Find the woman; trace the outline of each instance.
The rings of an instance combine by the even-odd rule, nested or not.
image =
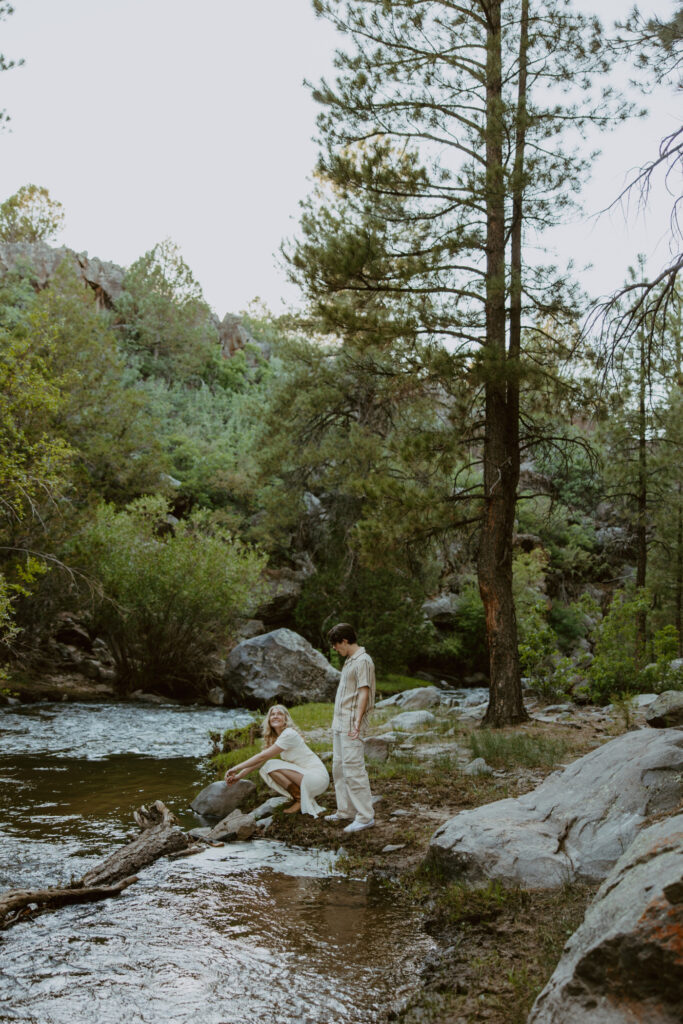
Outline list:
[[[264,750],[225,772],[225,781],[230,785],[260,766],[259,773],[270,788],[283,795],[292,797],[294,802],[284,813],[299,812],[316,817],[325,809],[317,804],[315,797],[324,792],[329,785],[329,775],[322,761],[306,744],[286,708],[281,705],[274,705],[269,711],[263,723]]]

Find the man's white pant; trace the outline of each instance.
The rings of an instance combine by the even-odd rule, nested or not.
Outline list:
[[[334,731],[333,736],[333,778],[335,789],[338,813],[355,818],[361,822],[366,823],[374,820],[374,811],[369,782],[364,759],[364,745],[361,739],[350,739],[347,734]]]

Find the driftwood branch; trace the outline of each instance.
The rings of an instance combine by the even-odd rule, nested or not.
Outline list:
[[[10,926],[22,917],[21,911],[30,906],[37,912],[68,904],[93,901],[115,896],[137,880],[137,872],[162,857],[185,851],[193,843],[178,825],[176,819],[161,801],[157,801],[149,808],[143,806],[134,812],[134,817],[141,830],[141,834],[86,873],[80,881],[72,882],[70,886],[30,890],[12,890],[0,895],[0,929]]]

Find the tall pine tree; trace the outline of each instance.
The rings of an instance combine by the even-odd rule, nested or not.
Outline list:
[[[350,343],[391,349],[402,371],[442,375],[443,387],[472,414],[467,431],[471,454],[482,464],[478,580],[485,608],[490,660],[490,702],[484,723],[497,726],[524,720],[512,585],[513,534],[520,461],[520,391],[529,366],[523,347],[525,329],[553,344],[545,326],[575,312],[565,285],[567,269],[541,265],[530,255],[540,232],[567,211],[591,160],[581,151],[581,135],[590,122],[604,127],[626,110],[605,91],[595,94],[592,79],[608,69],[598,22],[573,14],[568,0],[313,0],[317,13],[329,19],[344,35],[345,47],[336,54],[337,78],[333,85],[324,82],[313,93],[324,109],[318,120],[321,138],[320,185],[303,212],[301,237],[289,254],[293,276],[302,285],[320,326]],[[453,487],[453,499],[471,500],[471,490]],[[456,448],[463,439],[454,425],[450,443]]]

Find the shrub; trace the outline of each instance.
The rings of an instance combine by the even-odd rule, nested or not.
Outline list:
[[[446,633],[441,633],[428,649],[429,657],[438,665],[446,661],[451,668],[454,663],[465,671],[488,671],[488,654],[486,636],[485,612],[476,581],[468,578],[462,587],[458,596],[457,614],[454,626]]]
[[[636,614],[649,608],[650,600],[649,593],[644,589],[634,591],[616,591],[606,614],[598,626],[595,641],[595,656],[588,670],[588,694],[593,702],[607,704],[612,695],[638,692],[642,686],[636,667]]]
[[[131,503],[121,512],[108,505],[101,506],[78,540],[78,548],[90,571],[103,586],[94,611],[96,629],[108,639],[117,665],[120,690],[127,692],[137,687],[152,686],[179,697],[203,691],[209,674],[209,659],[216,649],[229,640],[235,621],[249,611],[260,595],[259,581],[265,558],[212,524],[207,512],[199,512],[169,528],[167,502],[161,497],[146,497]]]

